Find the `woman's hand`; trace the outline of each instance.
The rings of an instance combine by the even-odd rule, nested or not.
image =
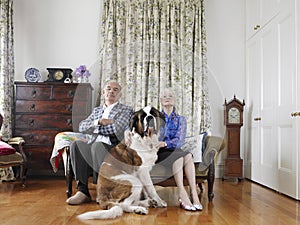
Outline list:
[[[158,148],[159,149],[167,146],[166,142],[158,142],[158,145],[157,143],[156,148]]]

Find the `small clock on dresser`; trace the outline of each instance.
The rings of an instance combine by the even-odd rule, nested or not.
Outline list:
[[[44,82],[59,82],[64,83],[66,79],[70,79],[71,81],[72,76],[71,74],[73,70],[69,68],[47,68],[48,72],[48,79]]]
[[[243,99],[243,102],[242,102],[236,98],[234,94],[234,98],[228,102],[227,102],[225,98],[224,121],[226,128],[226,133],[227,153],[227,157],[225,161],[225,171],[223,179],[226,177],[234,177],[240,180],[243,176],[243,161],[240,157],[240,130],[243,125],[243,111],[245,103]]]

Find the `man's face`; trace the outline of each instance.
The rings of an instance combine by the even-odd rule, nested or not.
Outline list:
[[[116,82],[108,82],[104,88],[103,93],[103,94],[105,101],[110,101],[108,102],[114,103],[118,101],[121,96],[121,89],[120,85]]]

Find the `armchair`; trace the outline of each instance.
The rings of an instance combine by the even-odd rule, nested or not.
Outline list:
[[[17,172],[16,178],[20,178],[22,182],[22,186],[25,187],[26,174],[27,170],[26,166],[27,164],[27,159],[25,154],[23,150],[23,145],[25,142],[23,138],[21,137],[13,137],[15,138],[10,138],[6,143],[2,142],[2,148],[0,156],[0,168],[18,167],[20,168]],[[0,128],[1,128],[3,121],[3,117],[0,113]],[[1,142],[1,137],[0,140]]]

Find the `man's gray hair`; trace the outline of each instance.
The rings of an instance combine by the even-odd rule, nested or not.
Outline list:
[[[105,81],[103,86],[102,89],[104,89],[108,83],[116,83],[119,85],[120,89],[121,92],[122,88],[122,87],[120,83],[116,80],[109,80]]]

